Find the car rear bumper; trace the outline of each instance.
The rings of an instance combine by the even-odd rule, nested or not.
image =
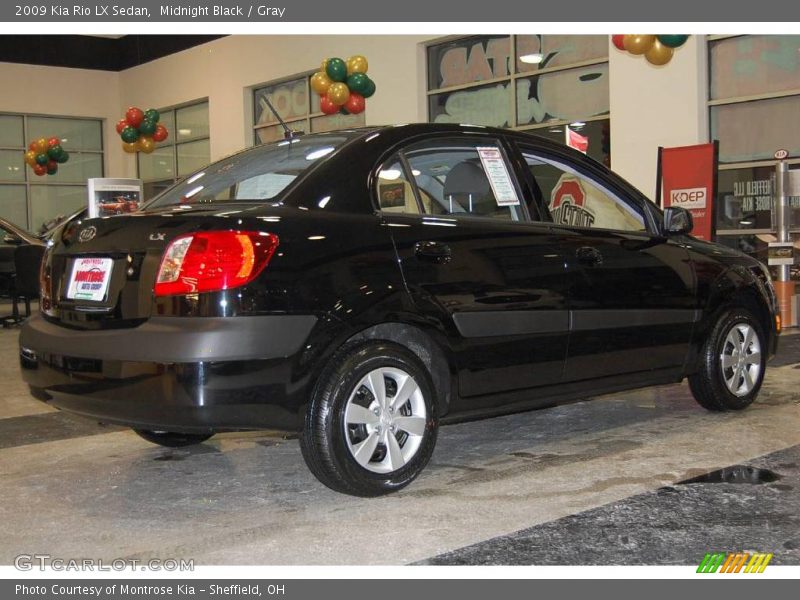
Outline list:
[[[274,315],[259,317],[203,318],[154,318],[136,328],[94,331],[68,329],[52,323],[37,315],[25,322],[20,335],[20,359],[23,377],[37,397],[57,407],[106,422],[147,429],[193,432],[267,428],[298,429],[302,420],[291,374],[293,358],[300,352],[317,320],[315,316]]]

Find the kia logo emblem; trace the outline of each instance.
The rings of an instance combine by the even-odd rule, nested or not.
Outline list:
[[[80,243],[91,241],[95,237],[97,232],[95,226],[91,226],[81,230],[78,237]]]

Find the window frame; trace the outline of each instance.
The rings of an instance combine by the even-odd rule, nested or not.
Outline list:
[[[35,113],[25,113],[0,111],[0,115],[22,118],[22,133],[23,147],[0,146],[0,150],[20,152],[20,156],[28,149],[27,144],[31,142],[29,119],[55,119],[75,121],[93,122],[98,124],[100,128],[100,146],[98,150],[73,150],[66,148],[70,155],[88,154],[100,157],[100,177],[104,177],[106,172],[105,145],[105,119],[97,117]],[[24,170],[24,179],[19,181],[5,180],[0,180],[0,185],[21,186],[25,188],[26,218],[26,224],[16,224],[26,231],[34,232],[32,194],[32,187],[66,187],[87,189],[86,179],[81,182],[51,181],[49,176],[42,178],[36,177],[20,157],[20,165]]]
[[[382,217],[398,217],[425,219],[455,219],[457,223],[488,222],[497,224],[516,225],[532,223],[526,198],[517,167],[511,159],[512,153],[508,143],[504,136],[467,134],[458,135],[453,132],[439,132],[441,133],[416,136],[397,144],[383,154],[370,173],[370,198],[375,214]],[[430,214],[424,211],[424,205],[421,200],[419,188],[405,153],[407,148],[416,144],[434,141],[447,143],[448,140],[456,144],[472,145],[473,150],[482,145],[496,145],[502,153],[508,173],[511,178],[519,199],[519,204],[508,208],[517,208],[519,215],[518,220],[497,218],[467,213],[453,213],[441,215]],[[399,157],[404,176],[412,188],[419,213],[389,212],[381,209],[378,192],[379,172],[384,165],[395,156]]]

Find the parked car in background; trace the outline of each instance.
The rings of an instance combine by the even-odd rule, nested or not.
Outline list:
[[[15,271],[14,255],[17,248],[21,245],[27,244],[44,246],[44,242],[17,225],[3,218],[0,218],[0,262],[0,296],[7,296],[11,293]]]
[[[703,407],[715,411],[743,409],[755,400],[779,334],[775,296],[765,267],[738,251],[690,237],[691,215],[678,207],[661,211],[628,183],[587,157],[561,145],[523,133],[473,126],[422,124],[308,135],[260,146],[214,163],[173,186],[134,215],[76,220],[56,232],[42,269],[42,311],[25,324],[19,337],[22,373],[35,395],[60,408],[133,428],[144,438],[167,447],[200,443],[219,431],[267,428],[298,429],[302,453],[312,472],[328,487],[350,494],[372,496],[403,488],[423,470],[433,451],[440,422],[523,410],[626,389],[688,380],[692,394]]]

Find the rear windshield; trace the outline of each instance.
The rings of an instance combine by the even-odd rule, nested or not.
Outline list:
[[[276,201],[293,181],[352,137],[345,135],[312,135],[260,146],[216,162],[188,177],[167,190],[147,205],[146,209],[203,203],[233,201],[238,202],[253,202]]]

